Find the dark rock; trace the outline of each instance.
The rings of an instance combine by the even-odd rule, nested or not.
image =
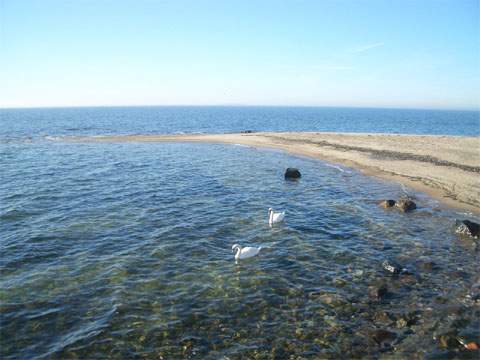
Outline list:
[[[408,199],[399,199],[395,204],[395,206],[404,212],[408,212],[413,210],[416,209],[416,205],[412,200]]]
[[[458,234],[465,235],[475,238],[479,238],[480,229],[480,225],[477,223],[467,220],[463,220],[457,228],[455,232]]]
[[[385,260],[382,264],[383,269],[389,273],[393,275],[413,275],[413,273],[408,269],[393,261],[387,260]]]
[[[373,287],[370,292],[371,297],[372,297],[377,300],[380,300],[386,297],[388,293],[388,288],[386,284],[381,284],[383,285]]]
[[[382,263],[382,267],[389,273],[397,275],[401,273],[403,269],[402,268],[399,264],[392,261],[386,260]]]
[[[389,208],[394,207],[396,203],[395,200],[384,200],[380,202],[379,205],[384,208]]]
[[[287,168],[284,175],[285,179],[296,179],[301,178],[301,174],[299,170],[295,168]]]
[[[243,134],[247,134],[254,133],[254,131],[252,130],[244,130],[240,132]]]
[[[380,345],[385,342],[388,342],[393,340],[396,338],[396,334],[393,332],[386,330],[382,329],[378,329],[373,332],[372,337],[375,342]]]

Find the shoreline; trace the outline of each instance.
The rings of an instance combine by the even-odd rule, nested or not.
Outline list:
[[[261,132],[255,133],[220,134],[144,135],[132,135],[84,137],[69,138],[70,141],[93,142],[193,142],[235,144],[245,145],[260,148],[281,149],[291,154],[305,156],[353,168],[367,175],[400,183],[427,194],[448,206],[480,214],[480,141],[480,137],[465,137],[438,135],[413,135],[362,133],[278,132]]]

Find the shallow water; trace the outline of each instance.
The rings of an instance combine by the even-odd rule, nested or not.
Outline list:
[[[291,356],[315,358],[398,356],[411,358],[469,356],[455,338],[475,338],[479,323],[478,292],[480,287],[477,243],[454,234],[454,218],[476,218],[442,207],[424,195],[407,190],[420,207],[410,215],[378,208],[377,200],[405,195],[401,186],[363,176],[353,170],[279,152],[216,144],[150,143],[64,143],[60,141],[34,141],[30,144],[4,144],[1,148],[2,181],[0,185],[0,304],[0,355],[1,359],[99,358],[287,358]],[[230,247],[235,243],[265,247],[258,257],[236,264]],[[270,229],[267,223],[267,208],[287,211],[286,223]],[[412,273],[392,277],[381,266],[385,259],[400,263]],[[298,167],[304,176],[297,182],[284,182],[283,171],[288,166]],[[388,284],[388,296],[378,300],[370,294],[383,284]],[[378,330],[390,331],[384,340]]]

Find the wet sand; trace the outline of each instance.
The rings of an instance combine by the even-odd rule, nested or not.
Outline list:
[[[355,168],[366,174],[399,182],[429,195],[450,206],[480,214],[480,137],[470,137],[376,134],[299,132],[281,133],[214,134],[208,135],[141,135],[86,137],[75,137],[74,141],[115,142],[176,142],[180,141],[237,144],[266,148],[281,149],[293,154],[307,156]]]

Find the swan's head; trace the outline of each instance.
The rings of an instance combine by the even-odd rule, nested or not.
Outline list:
[[[268,210],[269,213],[273,211],[272,207],[271,209],[270,207]]]
[[[232,247],[232,251],[235,251],[237,249],[241,249],[241,246],[237,244],[234,244]]]

